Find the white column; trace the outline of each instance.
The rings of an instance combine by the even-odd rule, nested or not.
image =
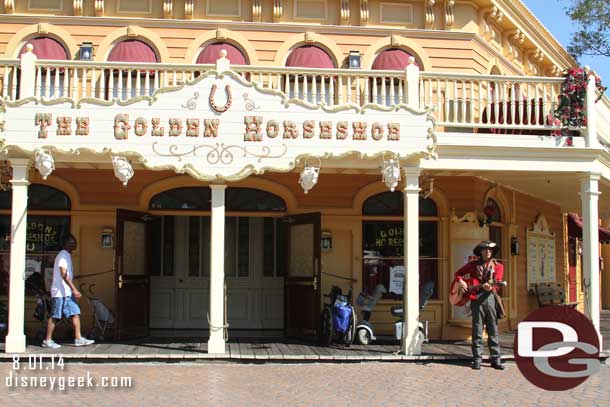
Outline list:
[[[5,353],[21,353],[26,351],[26,338],[24,333],[25,283],[24,273],[25,269],[27,210],[28,173],[31,162],[26,159],[11,159],[10,162],[13,170],[12,189],[10,268],[9,307],[9,329],[6,339]]]
[[[419,198],[419,176],[421,171],[419,168],[405,167],[404,210],[404,263],[403,310],[403,332],[401,346],[401,352],[406,355],[421,355],[421,341],[418,324],[419,312]]]
[[[210,334],[208,345],[208,353],[219,354],[226,353],[226,346],[224,336],[224,264],[225,218],[225,195],[226,185],[221,185],[211,184],[211,222],[210,245],[211,249],[210,270],[210,292],[209,296],[210,302],[209,306]]]
[[[597,137],[597,121],[596,104],[595,102],[597,98],[595,79],[595,74],[591,73],[588,77],[588,83],[585,101],[585,109],[587,121],[586,130],[586,139],[585,137],[586,146],[592,148],[600,148],[600,144]]]
[[[599,267],[598,197],[600,193],[598,190],[598,182],[601,177],[597,174],[587,174],[581,180],[581,201],[583,220],[583,272],[585,281],[590,283],[585,288],[585,300],[586,298],[585,310],[599,334],[600,332],[600,290]],[[600,336],[600,346],[601,344],[601,334]]]

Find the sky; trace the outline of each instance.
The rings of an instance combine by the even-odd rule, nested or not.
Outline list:
[[[566,49],[568,46],[573,29],[571,29],[573,24],[565,11],[571,2],[568,0],[522,0],[523,2],[553,35]],[[602,78],[604,85],[610,84],[610,58],[598,56],[597,57],[583,56],[579,62],[583,66],[587,65],[597,72]]]

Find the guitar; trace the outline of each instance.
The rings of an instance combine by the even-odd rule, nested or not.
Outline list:
[[[449,298],[451,304],[458,306],[462,306],[472,300],[476,299],[477,292],[480,290],[482,285],[474,278],[467,279],[455,280],[454,281],[451,286]],[[492,280],[487,282],[494,287],[503,287],[508,284],[504,281],[498,281]]]

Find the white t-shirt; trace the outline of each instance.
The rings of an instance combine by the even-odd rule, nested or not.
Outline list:
[[[72,295],[72,291],[62,278],[60,267],[66,269],[68,277],[71,281],[73,278],[73,268],[71,256],[69,252],[65,250],[61,250],[58,254],[55,259],[53,271],[53,279],[50,292],[52,297],[66,297]]]

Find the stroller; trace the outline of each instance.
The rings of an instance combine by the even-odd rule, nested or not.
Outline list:
[[[88,334],[87,337],[99,340],[103,340],[107,330],[114,328],[115,316],[106,304],[97,296],[93,290],[94,284],[89,284],[86,291],[82,288],[86,284],[82,283],[79,288],[81,292],[86,299],[93,313],[94,324],[91,330]]]
[[[332,286],[330,293],[325,296],[329,301],[324,304],[321,317],[320,338],[322,344],[328,346],[333,342],[339,342],[349,347],[353,343],[357,321],[354,309],[351,304],[352,296],[352,290],[350,289],[347,295],[343,295],[340,287],[336,286]]]

